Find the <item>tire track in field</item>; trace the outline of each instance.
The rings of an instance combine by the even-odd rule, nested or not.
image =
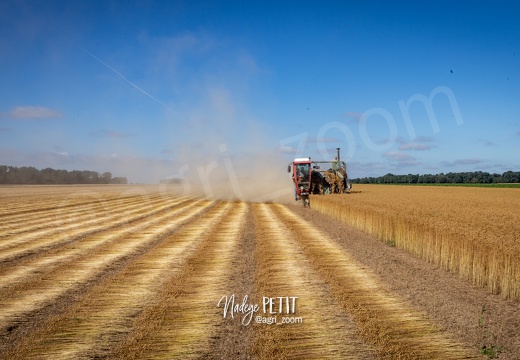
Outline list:
[[[119,198],[115,195],[102,197],[98,194],[92,193],[87,199],[83,196],[76,196],[72,197],[59,194],[53,198],[45,201],[32,199],[31,208],[26,211],[20,211],[18,208],[7,205],[0,214],[0,216],[4,221],[5,224],[13,224],[25,221],[32,218],[37,218],[58,212],[63,209],[71,210],[72,209],[82,207],[89,207],[99,205],[101,202],[110,203],[115,201]]]
[[[126,261],[135,254],[144,251],[165,236],[171,233],[183,223],[205,212],[213,202],[199,200],[167,214],[158,219],[144,220],[144,224],[137,224],[129,229],[118,229],[97,234],[85,241],[98,241],[101,246],[79,258],[74,260],[74,264],[64,263],[38,278],[26,283],[21,283],[18,287],[8,288],[0,293],[0,329],[16,321],[24,321],[24,315],[41,308],[62,296],[66,293],[86,283],[109,269],[111,265],[121,261]]]
[[[341,306],[332,297],[319,274],[315,271],[303,252],[294,233],[287,230],[284,222],[273,211],[274,205],[253,204],[255,223],[257,254],[257,294],[269,297],[297,296],[295,314],[284,315],[290,317],[303,317],[303,323],[287,324],[280,324],[282,315],[287,314],[286,303],[282,310],[284,314],[277,314],[277,324],[255,324],[255,336],[253,353],[261,358],[308,358],[319,359],[326,358],[349,359],[374,359],[375,351],[360,340],[353,320],[345,314]],[[263,308],[256,315],[267,316],[275,316],[263,313]],[[275,312],[279,312],[279,303],[275,302]]]
[[[50,211],[61,210],[59,209],[72,207],[83,204],[89,206],[93,204],[99,203],[101,199],[106,202],[118,201],[119,197],[115,195],[108,196],[105,194],[101,195],[94,191],[88,191],[86,195],[84,190],[81,190],[79,194],[75,193],[72,194],[76,202],[63,206],[63,200],[70,199],[71,195],[63,198],[54,196],[44,200],[40,199],[35,202],[31,199],[32,201],[30,205],[13,206],[12,204],[7,203],[3,211],[0,211],[0,217],[7,219],[5,220],[14,219],[23,219],[31,215],[36,215]],[[23,196],[20,202],[28,198]],[[95,200],[91,200],[94,196]]]
[[[90,216],[116,211],[127,208],[142,203],[144,199],[133,197],[121,199],[110,199],[89,203],[79,203],[72,206],[68,205],[64,205],[53,209],[45,209],[43,213],[38,213],[29,217],[25,215],[21,216],[16,219],[10,219],[6,216],[0,216],[2,223],[0,226],[0,240],[6,237],[24,233],[28,233],[55,225],[61,225],[73,222],[78,217],[82,217],[86,213]],[[112,201],[114,200],[120,200],[113,204]]]
[[[234,250],[242,234],[248,208],[245,203],[232,203],[231,208],[218,224],[206,232],[203,244],[194,255],[187,260],[178,276],[165,284],[157,297],[160,301],[144,310],[134,321],[132,333],[110,357],[115,358],[181,359],[198,358],[210,350],[211,340],[224,320],[220,309],[215,306],[222,295],[229,279],[230,266],[235,255]]]
[[[83,256],[88,252],[104,244],[112,238],[104,238],[104,232],[108,231],[112,232],[118,228],[124,227],[123,232],[118,236],[123,236],[135,231],[139,231],[139,227],[146,226],[138,222],[151,216],[156,216],[149,222],[145,224],[149,225],[171,215],[170,211],[174,211],[176,207],[182,207],[179,209],[187,210],[181,206],[187,201],[182,202],[176,201],[169,204],[171,205],[164,207],[155,207],[158,205],[150,204],[143,208],[131,210],[127,213],[122,215],[128,215],[137,214],[138,216],[96,228],[94,232],[86,233],[81,232],[79,235],[61,235],[67,239],[66,244],[60,243],[61,247],[45,253],[41,248],[43,244],[39,242],[36,245],[39,252],[35,257],[21,261],[4,268],[0,268],[0,290],[22,279],[28,282],[29,276],[39,273],[48,272],[55,267]],[[74,242],[74,240],[81,237],[82,238]]]
[[[249,301],[256,298],[255,289],[256,245],[256,238],[253,214],[249,205],[248,210],[245,216],[244,223],[244,228],[233,251],[234,255],[230,265],[230,270],[227,274],[228,278],[224,283],[220,296],[228,296],[235,295],[237,302],[241,302],[244,296],[248,295]],[[199,356],[203,359],[252,359],[254,325],[251,323],[248,327],[242,324],[242,314],[237,315],[233,318],[228,314],[224,321],[220,323],[215,332],[211,337],[207,351]],[[220,313],[223,317],[223,308]]]
[[[159,302],[157,294],[164,283],[180,274],[187,259],[199,250],[200,246],[207,238],[207,233],[212,231],[223,219],[232,207],[232,203],[220,203],[205,214],[203,218],[196,219],[160,241],[161,242],[129,264],[120,272],[106,283],[98,285],[77,303],[72,305],[60,318],[55,320],[43,330],[25,340],[18,347],[17,357],[38,358],[39,354],[45,354],[46,359],[50,356],[56,359],[64,358],[101,357],[108,355],[106,350],[115,346],[122,341],[130,330],[134,319],[143,308]]]
[[[143,219],[151,215],[157,215],[170,209],[175,206],[187,203],[191,200],[189,198],[175,200],[174,202],[162,201],[160,207],[155,204],[149,204],[142,206],[136,205],[136,207],[122,213],[117,213],[106,218],[92,218],[82,219],[82,218],[65,226],[56,226],[52,228],[33,232],[20,236],[16,236],[9,240],[4,238],[4,242],[0,247],[0,262],[4,262],[8,260],[21,257],[30,254],[63,245],[67,243],[71,243],[78,239],[118,226],[126,226],[128,222],[139,220]],[[105,222],[105,225],[100,225],[100,222]]]
[[[38,198],[37,200],[33,198],[30,199],[32,201],[28,204],[24,204],[29,200],[29,196],[19,196],[19,199],[11,199],[7,200],[0,197],[4,206],[0,211],[0,216],[19,217],[29,214],[39,212],[43,212],[49,205],[56,202],[56,196],[43,199],[44,198]],[[21,206],[20,203],[24,203]]]
[[[332,290],[336,298],[347,312],[351,314],[358,326],[362,337],[368,342],[377,347],[380,358],[391,359],[466,359],[473,358],[472,352],[451,339],[448,334],[442,332],[427,320],[424,314],[414,310],[403,301],[386,291],[379,285],[376,277],[356,263],[355,259],[330,238],[284,206],[274,204],[273,209],[276,215],[280,217],[302,246],[305,254],[321,277]]]
[[[0,268],[0,289],[10,285],[20,279],[27,280],[27,276],[34,273],[42,274],[51,270],[53,266],[62,265],[67,261],[77,260],[96,248],[133,232],[137,232],[144,227],[149,226],[171,216],[172,212],[184,211],[197,204],[192,201],[186,200],[182,201],[175,200],[163,203],[158,207],[152,203],[144,207],[130,210],[125,215],[135,215],[124,220],[104,225],[99,225],[91,231],[80,231],[65,233],[59,232],[60,236],[55,241],[62,247],[54,248],[48,252],[43,251],[48,244],[43,240],[13,249],[18,251],[27,250],[27,246],[35,247],[36,256],[26,259],[21,259],[15,263],[11,263]],[[58,242],[61,238],[65,242]]]
[[[168,201],[167,199],[156,198],[152,200],[150,199],[142,200],[144,199],[121,199],[116,202],[109,202],[109,206],[103,201],[99,201],[92,205],[77,204],[74,208],[70,209],[66,205],[53,211],[39,213],[33,217],[24,219],[19,222],[12,224],[6,222],[4,217],[0,217],[2,224],[0,227],[0,240],[2,240],[1,248],[9,247],[9,240],[23,239],[25,235],[30,237],[36,233],[43,234],[50,229],[59,227],[60,228],[73,225],[79,227],[78,220],[91,220],[95,219],[101,221],[107,218],[113,218],[117,217],[120,211],[127,211],[156,203]]]

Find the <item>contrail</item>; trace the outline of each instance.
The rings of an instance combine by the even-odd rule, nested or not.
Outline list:
[[[110,69],[135,88],[144,94],[157,102],[162,105],[166,108],[170,110],[172,110],[171,108],[161,101],[151,95],[129,80],[119,72],[115,69],[94,55],[90,52],[80,47],[80,49],[90,56]]]

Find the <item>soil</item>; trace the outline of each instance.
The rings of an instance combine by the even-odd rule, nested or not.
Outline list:
[[[267,358],[443,359],[488,358],[483,352],[489,349],[498,359],[520,359],[520,305],[487,292],[448,272],[313,210],[294,205],[211,202],[172,202],[170,210],[168,197],[151,193],[126,203],[118,201],[106,202],[99,216],[99,230],[82,233],[60,231],[54,223],[45,224],[47,217],[55,219],[44,207],[59,209],[64,200],[46,188],[46,201],[38,203],[22,195],[11,213],[6,208],[0,216],[0,240],[17,244],[7,248],[16,255],[0,261],[0,273],[12,276],[0,278],[0,358],[19,359],[32,357],[131,358],[151,357],[260,359]],[[235,294],[238,305],[247,294],[249,303],[262,305],[263,296],[299,295],[297,316],[303,316],[303,323],[280,326],[252,322],[244,327],[241,313],[225,317],[218,299]],[[21,230],[20,213],[35,230],[49,235],[44,246],[26,251],[17,230]],[[85,207],[83,200],[74,198],[66,203],[68,211]],[[89,278],[83,277],[89,262],[98,267]],[[124,222],[113,216],[116,209],[130,214]],[[112,263],[99,261],[104,256],[115,256],[114,251],[122,252]],[[88,219],[78,215],[77,224],[87,224]],[[131,227],[137,231],[131,234],[123,232]],[[100,242],[96,249],[90,245],[94,240]],[[75,253],[83,247],[89,251]]]
[[[429,319],[443,329],[454,335],[456,339],[477,350],[495,347],[499,350],[496,358],[505,359],[520,359],[520,304],[502,298],[498,295],[490,294],[484,289],[476,287],[456,275],[436,266],[423,261],[398,248],[392,247],[364,233],[315,211],[296,206],[289,206],[293,211],[333,238],[349,253],[381,279],[381,283],[390,291],[400,296],[416,308],[426,313]]]

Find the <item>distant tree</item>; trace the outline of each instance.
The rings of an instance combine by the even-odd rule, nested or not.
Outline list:
[[[420,184],[439,183],[520,183],[520,172],[507,171],[501,175],[499,174],[491,174],[487,172],[477,171],[473,172],[450,173],[446,174],[442,173],[434,175],[431,174],[415,175],[410,174],[406,175],[395,175],[391,173],[378,177],[368,177],[356,179],[352,179],[353,183],[370,184],[409,184],[416,183]]]
[[[79,170],[68,171],[66,170],[57,170],[50,168],[39,170],[33,167],[16,167],[12,166],[0,165],[0,184],[104,184],[116,183],[119,184],[127,184],[128,180],[124,177],[118,177],[112,178],[111,172],[106,172],[101,175],[97,171]]]
[[[407,176],[407,182],[411,184],[413,184],[417,183],[419,177],[418,173],[417,175],[409,174]]]
[[[125,177],[115,177],[111,179],[111,183],[114,184],[127,184],[128,182],[127,178]]]
[[[448,175],[450,178],[450,182],[453,183],[463,183],[463,177],[459,174],[449,173]]]
[[[438,183],[447,183],[448,181],[448,177],[442,173],[441,173],[435,176],[435,182]]]
[[[0,183],[3,184],[7,183],[8,175],[8,167],[4,165],[0,166]]]
[[[110,184],[112,178],[112,174],[109,172],[104,172],[102,175],[102,182],[106,184]]]
[[[495,183],[499,183],[503,182],[502,175],[498,174],[499,173],[495,173],[492,175],[493,181],[491,182]]]
[[[391,173],[387,173],[389,174],[384,175],[382,181],[382,183],[389,184],[389,183],[393,183],[395,179],[394,180],[394,175]]]
[[[516,183],[520,182],[520,172],[506,171],[508,172],[503,173],[502,178],[504,182],[509,183]]]

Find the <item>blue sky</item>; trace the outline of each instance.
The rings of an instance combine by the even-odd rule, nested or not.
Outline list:
[[[431,173],[480,170],[500,173],[520,169],[520,9],[514,1],[321,1],[234,2],[227,1],[6,1],[0,3],[0,164],[85,170],[110,171],[116,176],[127,176],[131,182],[156,182],[161,178],[189,173],[195,176],[216,166],[237,171],[253,160],[266,172],[283,172],[293,157],[310,156],[314,159],[332,159],[335,147],[341,147],[351,177],[377,176],[386,174]]]

